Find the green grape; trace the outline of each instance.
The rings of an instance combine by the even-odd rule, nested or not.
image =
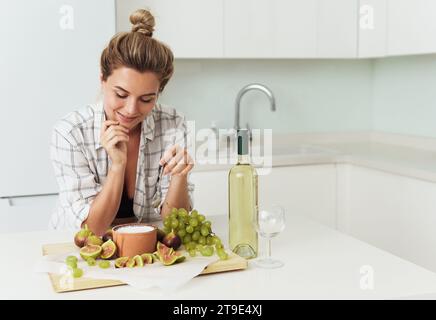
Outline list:
[[[168,217],[164,219],[163,226],[169,228],[170,228],[172,223],[171,219],[169,219]]]
[[[165,227],[163,227],[163,231],[167,234],[171,232],[172,231],[171,228]]]
[[[217,250],[225,247],[221,244],[216,244],[215,247]]]
[[[194,228],[190,225],[186,227],[186,232],[190,234],[194,232]]]
[[[213,247],[209,246],[204,246],[206,247],[203,247],[201,251],[200,251],[203,256],[212,256],[214,252],[214,251]]]
[[[192,218],[196,218],[199,214],[197,210],[192,210],[191,212],[191,216]]]
[[[99,267],[103,269],[106,269],[110,267],[110,262],[106,260],[102,260],[104,261],[99,262]]]
[[[198,225],[194,228],[194,232],[197,231],[199,231],[200,233],[201,229],[201,227],[202,226]]]
[[[186,234],[186,230],[184,229],[180,229],[179,231],[178,229],[177,235],[181,238],[183,238]]]
[[[179,227],[184,227],[184,223],[185,223],[183,218],[179,217],[178,219]]]
[[[182,210],[178,212],[178,216],[182,218],[185,218],[189,215],[187,211],[186,210]]]
[[[174,229],[178,227],[179,225],[179,221],[177,219],[173,219],[171,223],[171,227]]]
[[[172,219],[177,219],[178,215],[177,213],[171,213],[169,217]]]
[[[214,245],[218,245],[222,243],[220,238],[217,236],[215,235],[211,238],[213,238],[213,243]]]
[[[192,241],[188,243],[185,245],[185,246],[187,250],[191,250],[194,249],[194,251],[196,247],[196,243]]]
[[[188,214],[187,210],[184,208],[180,208],[179,210],[178,208],[178,212],[179,216],[180,214],[184,216],[187,216]]]
[[[208,246],[213,245],[213,238],[211,236],[207,236],[206,238],[206,242]]]
[[[206,238],[204,236],[200,236],[199,240],[198,238],[198,243],[202,245],[206,245]]]
[[[207,228],[211,228],[212,223],[208,220],[207,220],[203,222],[203,225],[209,227]]]
[[[210,231],[208,227],[203,225],[201,228],[201,232],[200,230],[202,236],[206,236],[204,237],[208,236]]]
[[[201,214],[197,216],[199,217],[198,218],[199,222],[204,222],[206,218],[205,217],[205,216]]]
[[[192,238],[194,241],[198,241],[201,235],[199,231],[194,231],[193,235],[192,233]]]
[[[66,259],[66,263],[68,264],[68,262],[73,262],[77,263],[78,262],[78,258],[75,256],[70,255],[70,257],[69,255]]]
[[[203,249],[203,245],[199,244],[196,244],[196,248],[194,248],[198,251],[201,251]]]
[[[74,268],[72,272],[73,277],[76,278],[80,278],[83,274],[83,270],[79,268]]]
[[[67,261],[66,264],[68,266],[73,269],[77,268],[77,262],[75,261],[69,260],[71,261]]]
[[[225,251],[224,249],[217,249],[217,254],[221,261],[222,260],[226,260],[228,259],[228,255]]]
[[[93,258],[89,258],[85,261],[87,261],[88,266],[95,266],[96,264],[96,260]]]
[[[182,242],[187,243],[191,242],[192,239],[190,234],[187,234],[183,239],[184,241]]]
[[[171,214],[173,214],[173,213],[177,215],[179,210],[176,208],[172,208],[171,210]]]
[[[198,222],[199,223],[197,219],[195,218],[191,218],[189,221],[190,226],[194,227],[198,226]]]
[[[197,256],[196,255],[196,250],[195,249],[191,249],[188,251],[190,256],[193,257]]]

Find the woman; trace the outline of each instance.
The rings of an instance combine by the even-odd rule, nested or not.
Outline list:
[[[156,100],[173,74],[173,54],[167,46],[152,37],[154,26],[154,17],[147,10],[137,10],[131,16],[132,32],[116,34],[103,51],[101,57],[101,85],[103,97],[101,101],[70,114],[56,124],[54,129],[51,150],[51,157],[60,190],[59,205],[50,222],[52,228],[79,228],[86,224],[96,235],[102,235],[113,224],[142,220],[150,221],[166,216],[173,207],[191,209],[193,185],[187,181],[189,173],[193,166],[192,160],[186,150],[186,122],[174,109],[162,107]],[[158,189],[163,190],[159,207],[153,206],[153,199]],[[159,179],[159,168],[163,168],[163,177]]]

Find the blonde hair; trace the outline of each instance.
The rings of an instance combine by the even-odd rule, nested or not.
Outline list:
[[[160,82],[159,92],[162,92],[167,83],[173,74],[174,68],[173,64],[174,58],[172,51],[167,45],[152,37],[154,31],[155,23],[154,16],[147,10],[139,9],[131,14],[130,19],[132,26],[131,32],[122,32],[113,36],[106,48],[101,53],[100,63],[102,78],[105,82],[114,70],[120,67],[128,67],[140,72],[150,71],[158,75]]]

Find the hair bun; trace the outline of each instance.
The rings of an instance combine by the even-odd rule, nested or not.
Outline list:
[[[132,32],[137,32],[145,34],[147,36],[152,37],[154,30],[155,24],[155,20],[153,16],[148,10],[143,9],[139,9],[137,10],[131,14],[130,19],[131,24],[132,22]]]

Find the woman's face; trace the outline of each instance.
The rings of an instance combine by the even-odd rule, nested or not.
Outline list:
[[[106,81],[102,80],[103,99],[104,109],[108,120],[118,121],[123,126],[132,131],[140,128],[140,124],[152,110],[158,97],[160,82],[156,74],[151,72],[147,72],[141,73],[133,69],[125,67],[121,67],[114,70],[112,74],[108,77]]]

